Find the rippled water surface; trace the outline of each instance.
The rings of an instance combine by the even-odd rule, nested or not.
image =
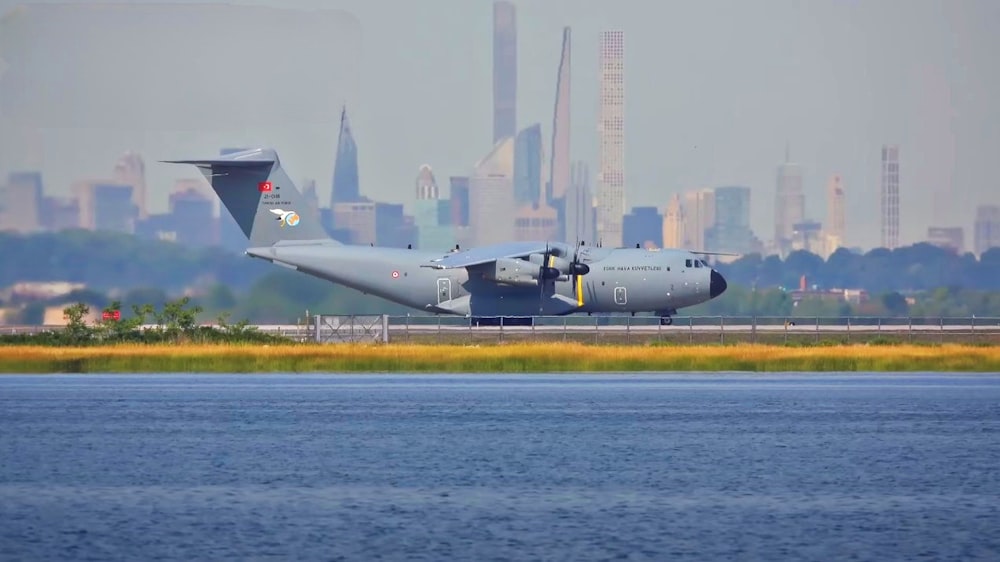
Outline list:
[[[0,560],[153,560],[230,559],[403,560],[604,559],[659,560],[1000,559],[1000,376],[785,375],[543,376],[101,376],[0,376]]]

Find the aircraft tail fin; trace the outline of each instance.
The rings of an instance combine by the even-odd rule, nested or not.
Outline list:
[[[283,240],[325,240],[329,238],[321,224],[317,209],[306,201],[282,168],[277,153],[272,149],[257,148],[202,160],[172,160],[165,163],[191,164],[197,166],[205,176],[224,205],[248,238],[251,246],[269,246]]]

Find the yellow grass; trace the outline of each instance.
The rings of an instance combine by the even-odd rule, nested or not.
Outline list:
[[[927,346],[849,346],[793,347],[754,345],[712,346],[591,346],[573,343],[528,343],[484,346],[436,345],[231,345],[126,345],[73,348],[24,346],[0,347],[0,372],[412,372],[622,372],[655,371],[1000,371],[1000,347],[980,347],[957,345]]]

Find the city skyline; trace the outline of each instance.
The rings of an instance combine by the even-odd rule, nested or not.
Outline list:
[[[672,195],[702,186],[745,185],[752,189],[751,224],[757,233],[767,237],[773,220],[774,160],[788,140],[803,171],[807,218],[823,219],[825,180],[837,172],[850,187],[845,209],[853,245],[878,246],[879,146],[889,142],[900,145],[906,172],[901,191],[901,245],[923,240],[928,224],[964,226],[969,232],[976,205],[994,203],[997,191],[987,165],[1000,143],[997,109],[998,70],[986,60],[996,42],[984,25],[998,10],[992,3],[844,5],[818,1],[807,10],[780,1],[760,8],[736,5],[715,25],[734,32],[725,45],[743,41],[745,48],[736,54],[705,45],[696,52],[682,48],[687,27],[704,30],[710,19],[704,8],[686,6],[675,19],[663,18],[670,9],[654,8],[645,20],[659,19],[677,34],[665,33],[638,17],[638,4],[627,2],[616,8],[553,2],[545,7],[515,1],[518,18],[518,127],[540,121],[545,139],[550,138],[553,69],[559,65],[558,36],[567,25],[574,33],[572,157],[596,167],[597,46],[599,33],[610,22],[626,31],[631,46],[626,55],[629,74],[626,150],[626,211],[640,205],[665,206]],[[327,2],[321,5],[346,8],[357,16],[362,38],[358,93],[346,100],[359,138],[362,190],[375,199],[412,203],[412,170],[425,161],[446,175],[465,175],[488,148],[474,140],[490,136],[491,2],[440,2],[423,3],[420,10],[402,3]],[[336,129],[299,134],[299,120],[286,127],[265,112],[259,125],[248,123],[242,137],[205,139],[203,145],[245,145],[252,140],[274,138],[296,180],[331,177]],[[140,146],[112,146],[100,149],[109,156],[76,177],[105,176],[106,161],[131,148],[141,151],[148,164],[151,207],[165,207],[167,179],[154,161],[183,154],[190,142],[167,154],[151,153]],[[461,15],[467,27],[446,25],[445,42],[411,33],[377,15],[388,8],[419,21]],[[747,20],[757,38],[800,18],[803,25],[773,41],[752,41],[735,24]],[[68,174],[49,171],[43,167],[50,192],[68,192]],[[407,54],[397,44],[420,36],[422,59]],[[775,76],[782,96],[762,95],[763,84],[773,89]],[[407,97],[384,85],[398,82],[407,83]],[[389,34],[396,38],[395,48],[378,48]],[[338,112],[343,100],[338,98],[327,111]],[[294,139],[311,140],[302,152]],[[837,53],[826,44],[838,36]],[[297,2],[289,5],[317,7],[319,3]],[[441,142],[427,143],[428,130]],[[780,14],[783,25],[767,22]],[[54,154],[59,143],[42,151]]]

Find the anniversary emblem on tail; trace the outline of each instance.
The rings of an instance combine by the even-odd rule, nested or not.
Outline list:
[[[298,225],[300,221],[299,215],[294,211],[286,211],[282,209],[271,209],[270,212],[278,215],[277,221],[278,219],[282,227],[286,226],[293,227]]]

